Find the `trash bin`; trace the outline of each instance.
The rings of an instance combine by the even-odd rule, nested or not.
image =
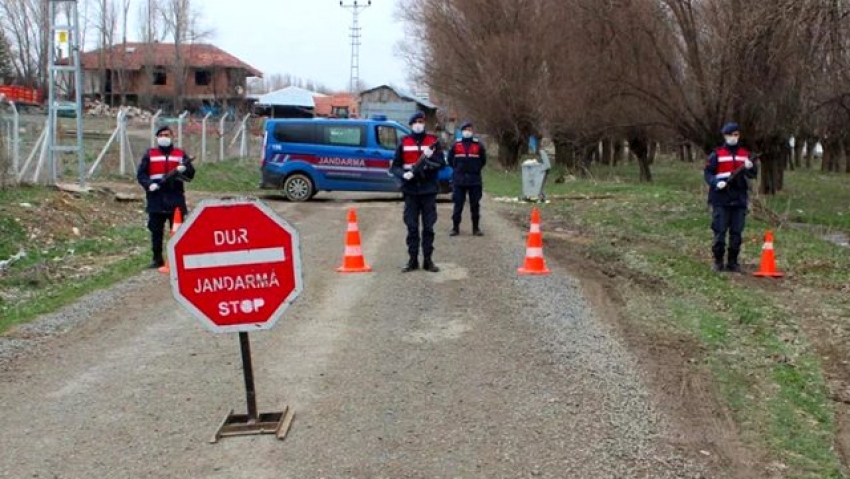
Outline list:
[[[527,201],[545,201],[545,194],[543,189],[548,171],[551,167],[548,155],[543,149],[540,152],[541,161],[534,159],[529,159],[522,163],[522,200]]]

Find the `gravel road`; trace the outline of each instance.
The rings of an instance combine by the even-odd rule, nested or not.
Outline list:
[[[591,312],[576,281],[550,260],[551,276],[518,278],[516,271],[523,259],[525,231],[508,224],[485,203],[482,238],[470,236],[468,218],[460,237],[448,238],[450,203],[441,203],[435,259],[442,272],[399,273],[406,258],[400,201],[390,196],[348,202],[341,193],[305,205],[269,200],[268,204],[300,231],[305,290],[274,330],[251,334],[259,411],[275,411],[287,403],[297,412],[289,436],[282,442],[269,435],[226,438],[213,445],[207,442],[229,409],[244,413],[245,401],[237,334],[211,334],[174,302],[167,277],[149,271],[0,338],[0,478],[26,478],[687,478],[716,477],[697,452],[676,447],[681,432],[650,394],[639,366],[609,329]],[[347,207],[357,207],[365,257],[374,273],[345,275],[333,271],[341,262]]]

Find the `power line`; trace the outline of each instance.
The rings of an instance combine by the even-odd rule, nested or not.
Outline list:
[[[361,44],[361,28],[359,24],[359,14],[371,5],[371,0],[367,0],[365,4],[356,0],[349,4],[346,4],[341,0],[340,6],[351,11],[353,18],[352,25],[350,28],[351,50],[351,64],[349,89],[351,93],[357,93],[359,78],[359,48]]]

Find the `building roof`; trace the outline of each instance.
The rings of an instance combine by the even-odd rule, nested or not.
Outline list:
[[[366,93],[385,88],[390,90],[403,99],[415,102],[420,105],[428,109],[435,110],[439,108],[437,106],[426,99],[417,96],[408,91],[388,85],[383,85],[361,92],[361,95]]]
[[[129,43],[116,45],[106,50],[105,67],[114,70],[140,70],[144,65],[162,66],[172,64],[175,56],[175,43]],[[229,68],[246,70],[251,76],[262,77],[262,72],[232,55],[211,44],[196,43],[181,45],[181,50],[184,55],[187,67],[194,68]],[[84,70],[95,70],[100,68],[100,49],[81,54],[81,63]]]
[[[358,108],[357,101],[354,95],[347,93],[340,93],[329,96],[314,96],[315,108],[315,114],[322,116],[327,116],[331,115],[334,107],[349,107],[349,114],[356,114]]]
[[[257,105],[266,106],[294,106],[315,108],[315,104],[314,97],[323,95],[303,88],[292,86],[284,88],[257,97]]]

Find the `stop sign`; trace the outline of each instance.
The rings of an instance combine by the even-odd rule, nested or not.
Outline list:
[[[247,332],[271,328],[301,291],[302,281],[299,237],[296,230],[264,204],[256,200],[246,199],[229,200],[206,200],[200,203],[168,244],[168,256],[172,288],[175,299],[213,332]]]

